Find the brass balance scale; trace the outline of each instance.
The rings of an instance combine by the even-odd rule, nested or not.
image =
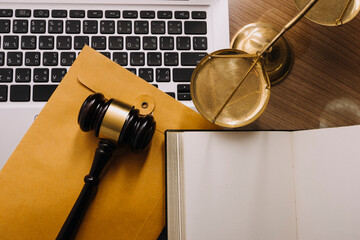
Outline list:
[[[269,24],[263,23],[253,23],[244,27],[237,32],[231,42],[231,49],[225,49],[213,52],[199,62],[194,71],[191,81],[191,95],[196,108],[206,119],[217,125],[228,128],[235,128],[244,126],[256,120],[264,111],[269,100],[271,87],[282,81],[290,73],[294,59],[292,47],[284,33],[290,29],[304,16],[315,23],[327,26],[340,26],[352,20],[360,12],[360,0],[295,0],[295,5],[301,11],[279,31],[274,28]]]

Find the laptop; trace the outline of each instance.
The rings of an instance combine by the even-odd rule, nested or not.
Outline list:
[[[191,108],[195,109],[190,97],[190,77],[196,65],[207,53],[229,47],[229,31],[228,0],[222,0],[61,0],[0,0],[0,165],[1,169],[49,98],[85,44],[90,46],[142,78]]]

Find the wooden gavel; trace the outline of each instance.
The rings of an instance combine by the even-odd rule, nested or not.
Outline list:
[[[95,136],[101,138],[96,150],[93,162],[89,174],[85,176],[84,181],[85,183],[80,194],[55,240],[69,240],[74,239],[87,209],[91,201],[96,194],[101,174],[112,155],[113,151],[120,146],[127,146],[134,151],[140,151],[146,149],[149,145],[155,132],[156,123],[152,115],[141,116],[138,109],[135,109],[134,107],[114,99],[106,100],[102,94],[98,93],[89,96],[84,102],[80,110],[78,117],[78,123],[83,131],[87,132],[93,130],[95,131]]]

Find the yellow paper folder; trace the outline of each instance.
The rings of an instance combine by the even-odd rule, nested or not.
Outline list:
[[[156,239],[165,224],[165,170],[164,133],[165,129],[211,129],[215,127],[195,112],[89,47],[85,47],[8,161],[0,172],[0,239],[5,240],[30,239],[55,239],[82,188],[84,176],[88,174],[99,139],[96,138],[93,132],[82,132],[77,123],[78,112],[84,100],[94,92],[103,93],[107,99],[114,98],[140,108],[141,103],[145,100],[150,104],[157,126],[150,149],[141,153],[134,153],[121,149],[115,152],[101,180],[97,194],[90,206],[81,225],[76,239]]]

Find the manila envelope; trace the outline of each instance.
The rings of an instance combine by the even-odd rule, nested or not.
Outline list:
[[[78,196],[84,184],[83,179],[90,169],[96,147],[99,141],[92,132],[82,132],[77,123],[78,112],[86,97],[95,92],[103,93],[107,99],[114,98],[140,108],[143,101],[147,101],[157,123],[156,130],[150,147],[146,152],[134,153],[124,149],[118,149],[114,154],[100,182],[97,194],[88,209],[77,235],[77,239],[156,239],[165,225],[165,159],[164,130],[169,129],[214,129],[213,125],[197,113],[87,46],[86,45],[68,72],[3,168],[0,172],[0,239],[5,240],[30,239],[55,239]]]

